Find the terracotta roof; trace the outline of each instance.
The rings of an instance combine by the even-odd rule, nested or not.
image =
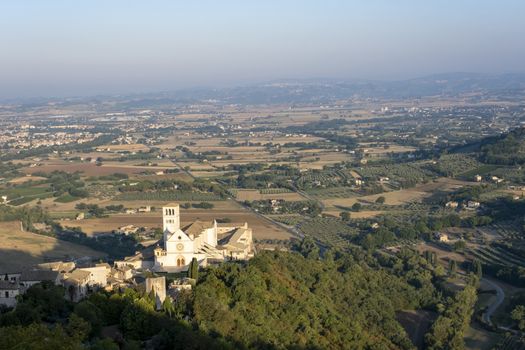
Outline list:
[[[205,222],[198,220],[197,220],[182,229],[188,235],[192,235],[195,237],[199,236],[205,229],[212,228],[214,224],[210,221]]]
[[[70,273],[66,274],[65,275],[67,281],[77,282],[81,282],[86,280],[87,279],[88,279],[91,274],[89,271],[86,271],[77,269]]]

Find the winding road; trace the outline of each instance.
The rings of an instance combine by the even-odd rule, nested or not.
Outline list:
[[[483,322],[488,323],[486,324],[492,325],[491,317],[493,314],[503,302],[505,298],[505,294],[503,290],[499,285],[492,281],[486,278],[481,279],[486,282],[489,285],[496,290],[496,299],[487,309],[483,314],[482,316]]]

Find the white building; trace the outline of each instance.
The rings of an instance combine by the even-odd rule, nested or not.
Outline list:
[[[171,272],[180,271],[186,271],[193,258],[197,259],[199,265],[206,266],[209,261],[221,261],[231,259],[245,260],[253,257],[253,247],[252,232],[247,223],[241,226],[219,227],[216,221],[208,222],[196,221],[182,229],[180,223],[180,211],[178,203],[163,207],[163,246],[155,248],[154,255],[154,270]]]
[[[17,303],[16,297],[20,294],[19,285],[16,281],[6,280],[0,280],[0,304],[8,307],[12,307],[16,306],[16,301]]]

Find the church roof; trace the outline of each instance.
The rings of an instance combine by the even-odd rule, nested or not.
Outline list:
[[[236,229],[229,234],[220,239],[219,244],[232,250],[242,250],[246,247],[246,243],[240,241],[242,237],[249,229],[241,227]]]
[[[204,222],[199,220],[197,220],[182,229],[187,235],[192,235],[195,237],[199,236],[205,229],[212,228],[214,224],[212,223],[214,222],[208,221]]]

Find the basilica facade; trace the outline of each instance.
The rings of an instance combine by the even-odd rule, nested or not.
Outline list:
[[[163,241],[154,251],[154,265],[153,270],[161,272],[171,272],[186,271],[193,258],[197,260],[200,266],[205,266],[211,262],[218,262],[228,260],[247,260],[254,256],[252,230],[247,223],[241,226],[219,225],[215,220],[211,222],[196,221],[181,228],[180,209],[178,204],[171,204],[162,208],[163,218]]]

